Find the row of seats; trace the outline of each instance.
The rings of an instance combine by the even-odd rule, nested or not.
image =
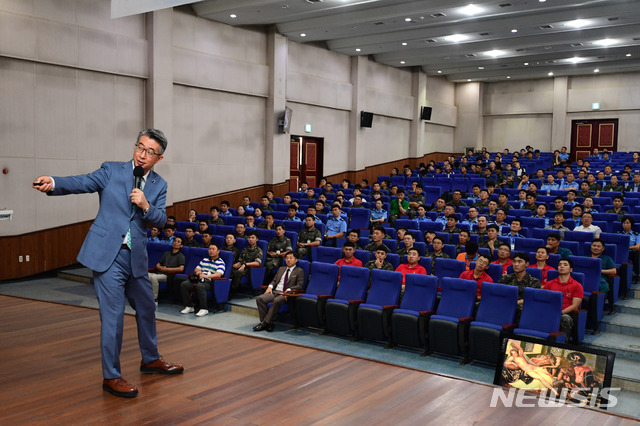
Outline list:
[[[562,306],[562,293],[528,288],[524,295],[524,307],[519,324],[515,324],[518,288],[500,284],[484,283],[481,291],[482,297],[476,313],[476,282],[448,277],[438,278],[434,276],[407,274],[404,295],[401,299],[402,273],[379,270],[368,271],[358,267],[343,266],[340,271],[340,283],[338,287],[338,269],[336,265],[313,262],[311,266],[308,286],[303,293],[294,298],[294,314],[297,325],[322,329],[323,333],[351,336],[354,340],[367,339],[386,342],[389,348],[398,345],[424,349],[425,355],[435,352],[464,357],[464,361],[476,360],[494,364],[499,356],[501,339],[508,333],[565,341],[565,336],[559,331]],[[583,337],[587,314],[581,311],[578,325]],[[581,274],[575,273],[574,278],[581,280]],[[442,291],[438,295],[438,285]]]

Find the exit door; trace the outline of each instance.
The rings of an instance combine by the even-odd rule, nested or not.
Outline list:
[[[617,147],[618,119],[605,119],[601,120],[572,120],[571,143],[572,162],[591,155],[594,149],[598,148],[601,152],[604,147],[609,151],[616,151]]]
[[[322,175],[323,142],[323,138],[316,138],[296,136],[292,136],[290,142],[290,191],[298,191],[301,182],[306,181],[310,187],[316,187]]]

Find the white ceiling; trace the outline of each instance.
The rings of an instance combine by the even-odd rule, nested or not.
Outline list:
[[[478,12],[470,17],[464,13],[471,0],[203,0],[190,3],[197,16],[231,25],[244,27],[274,25],[280,33],[297,42],[323,44],[329,49],[349,55],[371,55],[377,62],[396,67],[421,67],[428,75],[442,75],[453,81],[495,81],[513,79],[546,78],[551,71],[554,76],[573,75],[593,75],[596,68],[601,73],[640,71],[640,0],[530,0],[472,1]],[[578,19],[584,20],[582,28],[572,28],[568,23]],[[464,41],[447,41],[446,36],[459,35],[466,37]],[[598,40],[610,40],[610,46],[598,45]],[[487,55],[489,51],[501,51],[498,57]]]

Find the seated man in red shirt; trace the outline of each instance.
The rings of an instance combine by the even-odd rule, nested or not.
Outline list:
[[[493,283],[492,278],[485,272],[489,265],[490,259],[485,255],[480,254],[477,258],[475,262],[475,268],[472,270],[463,271],[459,278],[468,280],[477,281],[477,300],[480,300],[481,296],[481,290],[483,282],[488,282]]]
[[[418,264],[420,257],[419,253],[417,248],[411,247],[407,253],[407,264],[400,264],[396,270],[397,272],[401,272],[403,275],[402,290],[404,293],[405,284],[405,280],[406,274],[419,274],[426,275],[426,269],[422,266]]]
[[[361,267],[363,266],[362,262],[358,259],[354,257],[355,250],[355,246],[353,242],[347,241],[344,245],[343,249],[342,249],[344,257],[336,261],[335,264],[339,266],[340,269],[342,265],[350,266],[357,266]]]
[[[560,259],[557,270],[559,274],[558,278],[547,281],[543,288],[549,290],[562,292],[563,296],[562,314],[560,328],[561,331],[565,332],[568,342],[571,340],[576,341],[577,327],[573,327],[575,321],[577,321],[577,314],[584,295],[582,285],[571,277],[571,273],[573,269],[573,262],[569,259]]]
[[[499,244],[498,249],[498,259],[491,263],[494,264],[498,264],[502,266],[503,270],[503,275],[507,274],[508,267],[512,265],[512,261],[510,257],[511,253],[511,249],[509,244],[503,242]]]

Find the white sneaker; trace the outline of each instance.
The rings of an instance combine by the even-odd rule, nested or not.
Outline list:
[[[200,317],[208,315],[209,311],[205,309],[200,309],[196,314],[196,316]]]
[[[184,314],[192,313],[196,310],[192,307],[186,307],[179,313]]]

